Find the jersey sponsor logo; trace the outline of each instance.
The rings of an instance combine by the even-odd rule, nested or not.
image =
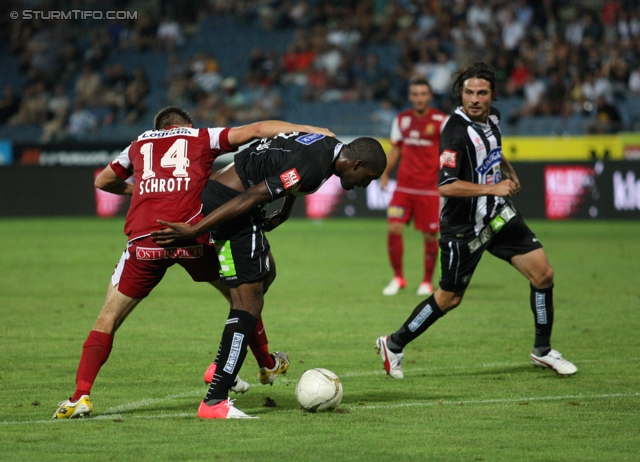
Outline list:
[[[440,158],[440,171],[445,167],[456,168],[457,151],[446,150],[441,153]]]
[[[236,332],[233,336],[231,347],[228,358],[224,367],[223,370],[229,374],[233,374],[236,365],[241,351],[242,346],[242,342],[244,338],[243,334]]]
[[[405,145],[422,146],[432,146],[433,142],[431,140],[418,138],[405,138],[405,140],[403,141]]]
[[[177,136],[188,136],[197,137],[199,133],[199,129],[184,127],[177,127],[169,130],[153,130],[147,131],[138,137],[138,140],[152,139],[156,139]]]
[[[500,162],[501,164],[501,147],[498,147],[491,150],[488,155],[480,165],[475,170],[482,176],[486,178],[486,184],[495,184],[501,181]]]
[[[313,134],[309,134],[298,137],[295,141],[307,146],[325,137],[325,135],[312,133]]]
[[[203,245],[194,246],[178,248],[152,248],[136,247],[136,260],[152,260],[175,259],[179,258],[194,259],[202,257],[203,253],[203,248]]]
[[[281,180],[285,189],[290,189],[300,181],[300,177],[296,169],[294,168],[287,171],[280,175]]]

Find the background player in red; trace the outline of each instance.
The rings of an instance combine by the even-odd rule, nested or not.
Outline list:
[[[95,181],[96,187],[117,194],[131,195],[132,199],[125,223],[125,233],[128,237],[127,247],[111,278],[105,302],[84,345],[76,377],[76,389],[71,399],[61,402],[53,418],[77,417],[90,414],[93,408],[89,395],[97,374],[110,355],[115,332],[137,305],[160,281],[169,267],[176,263],[183,267],[195,281],[212,283],[230,301],[228,289],[220,284],[218,259],[214,246],[207,235],[181,241],[169,247],[161,247],[153,242],[150,234],[161,227],[156,220],[160,216],[167,220],[197,224],[202,218],[201,193],[211,173],[214,159],[224,151],[232,151],[251,140],[299,130],[322,133],[333,136],[329,130],[277,121],[267,121],[234,128],[194,128],[189,113],[177,107],[167,107],[160,111],[154,119],[154,129],[143,133],[113,161],[105,169]],[[263,345],[257,345],[259,365],[261,357],[275,359],[261,349],[267,344],[261,319],[255,329],[263,331],[256,339]],[[133,175],[135,184],[124,181]]]
[[[423,233],[424,241],[424,277],[417,291],[417,295],[429,295],[433,293],[432,278],[438,251],[437,235],[439,228],[439,210],[440,198],[437,189],[440,133],[447,118],[446,114],[430,106],[432,95],[428,82],[423,78],[413,78],[409,85],[409,99],[413,107],[397,115],[393,122],[390,139],[392,148],[388,155],[387,169],[380,179],[380,185],[384,190],[387,186],[390,173],[398,163],[397,186],[387,211],[388,223],[388,252],[394,276],[390,283],[383,289],[383,295],[393,295],[406,286],[403,270],[403,239],[402,234],[406,224],[413,218],[415,228]]]

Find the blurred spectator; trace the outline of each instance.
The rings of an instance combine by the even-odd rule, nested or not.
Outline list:
[[[12,85],[5,86],[3,91],[2,98],[0,98],[0,125],[7,123],[8,120],[18,112],[20,105],[20,97],[16,93]]]
[[[238,88],[238,84],[236,78],[232,77],[227,77],[222,82],[221,87],[223,91],[223,100],[228,107],[235,111],[242,109],[248,106],[249,101],[245,93]]]
[[[619,132],[622,128],[622,119],[618,110],[614,105],[608,102],[604,96],[598,96],[596,102],[594,120],[588,125],[587,132],[591,134],[611,134]]]
[[[90,65],[85,64],[82,69],[82,73],[77,77],[75,85],[75,100],[82,105],[86,105],[88,106],[97,104],[100,100],[102,80],[100,74],[93,69]]]
[[[128,83],[124,91],[125,102],[124,107],[125,114],[123,123],[130,124],[137,122],[147,109],[145,98],[149,91],[149,86],[147,77],[142,67],[137,67],[134,71],[133,79]]]
[[[69,116],[70,100],[67,95],[63,83],[56,84],[53,96],[47,101],[48,115],[48,120],[44,123],[41,143],[47,143],[55,139],[64,138],[63,129]]]
[[[39,78],[43,78],[48,83],[52,83],[57,77],[61,69],[60,53],[62,48],[62,43],[51,28],[41,28],[32,35],[27,44],[25,52],[22,57],[22,62],[24,67],[35,72]]]
[[[135,25],[134,34],[134,43],[139,50],[144,51],[154,48],[157,44],[157,25],[150,13],[141,11],[137,20],[134,24]]]
[[[389,75],[379,64],[378,58],[375,54],[371,53],[364,58],[364,68],[359,68],[355,71],[354,76],[356,80],[356,89],[359,95],[359,99],[364,101],[379,100],[385,99],[389,97],[389,91],[391,84]]]
[[[40,81],[26,86],[23,92],[18,112],[9,119],[9,125],[20,125],[41,124],[45,122],[47,117],[47,97],[45,91],[44,82]]]
[[[110,42],[110,46],[114,49],[125,49],[130,47],[134,39],[134,33],[127,22],[123,20],[111,20],[107,29],[107,35]]]
[[[192,78],[199,88],[208,93],[213,91],[218,88],[223,78],[218,74],[218,63],[211,55],[205,52],[203,52],[195,55],[192,60],[190,69],[193,74]]]
[[[99,69],[108,56],[110,43],[109,42],[109,38],[103,30],[94,30],[90,36],[90,44],[84,53],[84,62],[90,65],[94,69]]]
[[[524,117],[540,115],[545,112],[545,102],[543,98],[546,90],[544,83],[538,74],[536,72],[529,74],[527,81],[523,87],[523,91],[525,99],[523,105],[513,111],[508,120],[508,123],[516,123],[520,118]]]
[[[158,40],[165,50],[172,51],[177,47],[182,47],[185,43],[185,39],[181,28],[178,22],[168,17],[164,17],[158,26],[157,35]]]
[[[94,130],[98,127],[98,118],[91,112],[84,107],[82,103],[76,102],[74,104],[74,108],[69,118],[67,129],[67,132],[70,137],[76,138],[80,138],[84,135]]]

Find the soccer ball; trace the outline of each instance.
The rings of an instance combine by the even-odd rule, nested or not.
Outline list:
[[[305,411],[315,413],[313,412],[332,410],[336,408],[341,401],[343,393],[343,388],[339,378],[332,372],[323,368],[315,368],[304,372],[298,381],[296,387],[296,397],[300,405]]]

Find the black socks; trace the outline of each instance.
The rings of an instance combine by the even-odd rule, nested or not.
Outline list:
[[[391,335],[388,344],[389,349],[395,353],[400,353],[405,346],[423,333],[429,327],[440,318],[444,315],[440,308],[437,304],[433,295],[432,295],[417,306],[409,317],[398,331]]]
[[[551,350],[550,341],[552,331],[554,314],[553,299],[553,285],[549,287],[540,289],[531,286],[530,301],[531,309],[534,315],[535,327],[535,333],[534,354],[537,356],[545,356]]]
[[[258,322],[258,319],[246,311],[232,309],[229,314],[223,333],[218,352],[215,362],[217,366],[214,376],[204,401],[209,405],[215,404],[228,398],[228,394],[229,390],[233,385],[247,353],[247,346],[255,328]]]

